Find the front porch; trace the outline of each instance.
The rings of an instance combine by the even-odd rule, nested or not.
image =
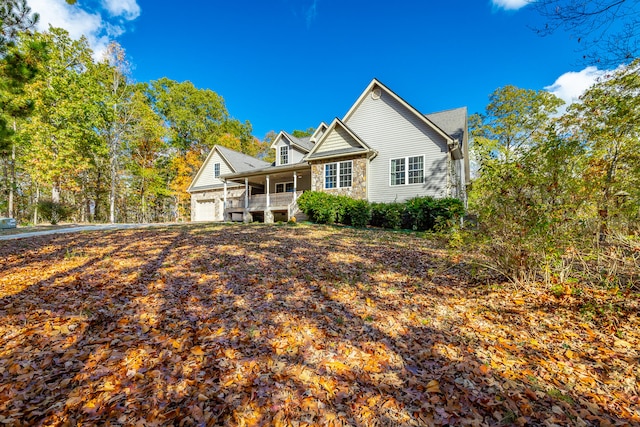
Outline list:
[[[259,221],[266,223],[271,223],[281,221],[288,221],[293,217],[299,220],[307,218],[298,208],[296,200],[305,190],[310,190],[311,186],[310,167],[305,164],[299,164],[297,168],[287,167],[273,167],[261,172],[255,171],[243,174],[235,174],[224,177],[225,181],[224,200],[224,220],[229,221],[242,221],[246,222]],[[238,197],[228,197],[226,187],[228,182],[245,185],[244,192]]]

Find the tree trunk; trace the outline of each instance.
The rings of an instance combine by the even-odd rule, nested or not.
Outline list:
[[[14,142],[12,145],[12,149],[10,166],[10,170],[11,180],[9,188],[9,192],[8,209],[9,217],[14,217],[15,212],[14,205],[14,192],[16,184],[16,173],[15,168],[16,150],[16,146]],[[14,131],[15,129],[15,122],[14,124]]]
[[[16,153],[16,146],[15,142],[12,142],[12,148],[11,155],[10,168],[11,182],[9,186],[8,211],[8,215],[10,218],[14,217],[14,191],[16,184],[16,173],[15,169]],[[16,125],[16,121],[14,119],[13,124],[13,130],[15,135],[17,129]]]
[[[109,199],[110,203],[110,223],[115,223],[115,212],[116,190],[117,185],[116,180],[116,175],[117,169],[116,165],[115,158],[112,157],[111,162],[111,182]]]
[[[38,221],[38,206],[40,193],[38,184],[36,182],[36,193],[34,206],[33,223],[35,225],[37,225]]]

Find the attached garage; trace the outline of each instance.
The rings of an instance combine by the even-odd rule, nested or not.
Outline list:
[[[195,215],[193,215],[193,221],[215,221],[220,219],[216,217],[216,200],[197,200],[195,204]]]

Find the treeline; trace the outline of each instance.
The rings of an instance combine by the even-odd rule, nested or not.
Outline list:
[[[216,143],[255,156],[264,156],[268,150],[268,144],[253,137],[250,123],[231,118],[227,110],[223,98],[211,90],[199,89],[189,82],[178,82],[165,78],[150,82],[134,83],[129,76],[130,65],[122,48],[116,43],[110,44],[103,58],[96,61],[86,39],[73,40],[64,29],[51,28],[45,33],[21,31],[11,40],[2,40],[0,57],[0,216],[16,217],[21,224],[51,221],[141,222],[185,220],[189,218],[190,201],[186,189],[211,147]]]
[[[563,102],[549,92],[528,90],[508,86],[494,91],[484,114],[471,116],[472,147],[479,169],[470,192],[470,210],[478,215],[479,231],[477,235],[487,246],[485,252],[496,268],[517,282],[543,279],[554,283],[579,282],[599,282],[614,286],[638,286],[640,265],[640,60],[636,61],[603,77],[562,114],[557,113]]]

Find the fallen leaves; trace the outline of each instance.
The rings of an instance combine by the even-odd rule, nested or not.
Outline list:
[[[43,237],[0,243],[0,425],[56,425],[117,423],[121,425],[500,425],[630,425],[640,423],[638,377],[639,320],[637,299],[615,300],[617,294],[586,289],[581,301],[566,293],[558,298],[541,287],[515,291],[500,284],[479,287],[476,280],[429,241],[412,234],[306,226],[187,226],[179,228],[117,231]],[[626,317],[617,324],[582,315],[579,308],[613,301]]]

